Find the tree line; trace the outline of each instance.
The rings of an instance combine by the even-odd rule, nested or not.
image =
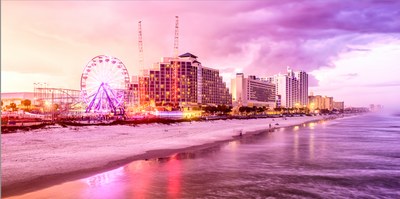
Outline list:
[[[12,109],[10,110],[14,111],[17,111],[17,105],[13,102],[8,105],[5,105],[6,110]],[[22,105],[26,108],[24,109],[29,109],[26,107],[30,107],[31,105],[31,100],[27,99],[26,100],[22,100],[21,102],[21,106]],[[3,107],[4,103],[5,102],[1,101],[1,107]]]

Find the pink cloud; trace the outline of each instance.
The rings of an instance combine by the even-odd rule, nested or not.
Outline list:
[[[296,70],[304,70],[309,72],[323,68],[335,68],[335,61],[340,58],[340,54],[355,51],[364,52],[375,49],[364,47],[372,43],[387,42],[400,39],[400,2],[392,1],[364,1],[360,2],[328,1],[292,1],[218,2],[152,1],[148,2],[130,1],[4,1],[2,5],[2,49],[5,53],[2,57],[2,70],[20,73],[38,73],[76,77],[70,82],[77,82],[75,87],[79,88],[80,73],[84,66],[91,58],[100,54],[109,54],[117,57],[125,63],[131,75],[137,73],[138,62],[137,41],[137,22],[142,21],[145,56],[145,64],[149,66],[164,56],[173,56],[174,16],[180,16],[179,48],[180,53],[190,52],[198,56],[200,61],[206,66],[219,68],[227,72],[242,71],[246,74],[256,74],[260,76],[266,76],[285,72],[287,65]],[[318,80],[310,76],[314,85],[318,85]],[[383,37],[390,38],[382,42]]]

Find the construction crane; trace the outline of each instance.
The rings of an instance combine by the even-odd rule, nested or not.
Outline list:
[[[172,78],[173,82],[172,87],[172,100],[170,100],[174,103],[174,107],[176,105],[178,96],[177,95],[178,83],[179,79],[178,74],[178,64],[177,66],[178,58],[178,42],[179,30],[178,26],[179,22],[178,16],[174,16],[176,17],[175,28],[174,48],[173,61],[173,71]]]
[[[142,34],[141,21],[139,21],[138,28],[138,36],[139,60],[139,94],[140,104],[144,104],[145,100],[145,86],[144,67],[143,48]]]

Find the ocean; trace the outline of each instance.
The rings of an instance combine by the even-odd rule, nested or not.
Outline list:
[[[69,182],[11,198],[400,198],[400,115],[388,114],[365,114],[365,115],[307,123],[301,125],[267,131],[252,135],[245,135],[236,141],[224,142],[204,150],[189,151],[155,159],[136,161],[117,169],[95,175],[87,178]]]

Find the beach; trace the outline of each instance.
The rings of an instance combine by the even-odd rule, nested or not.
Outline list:
[[[182,151],[209,146],[216,142],[235,139],[241,131],[244,135],[261,131],[268,130],[270,125],[276,128],[286,127],[324,119],[332,118],[332,116],[306,116],[302,117],[289,117],[286,121],[282,118],[242,119],[205,121],[199,122],[185,122],[168,125],[160,124],[151,124],[135,126],[123,125],[105,126],[64,127],[56,125],[46,128],[1,135],[1,173],[2,191],[13,190],[24,187],[37,186],[43,186],[47,183],[60,183],[73,179],[77,179],[119,167],[132,161],[168,156]]]

